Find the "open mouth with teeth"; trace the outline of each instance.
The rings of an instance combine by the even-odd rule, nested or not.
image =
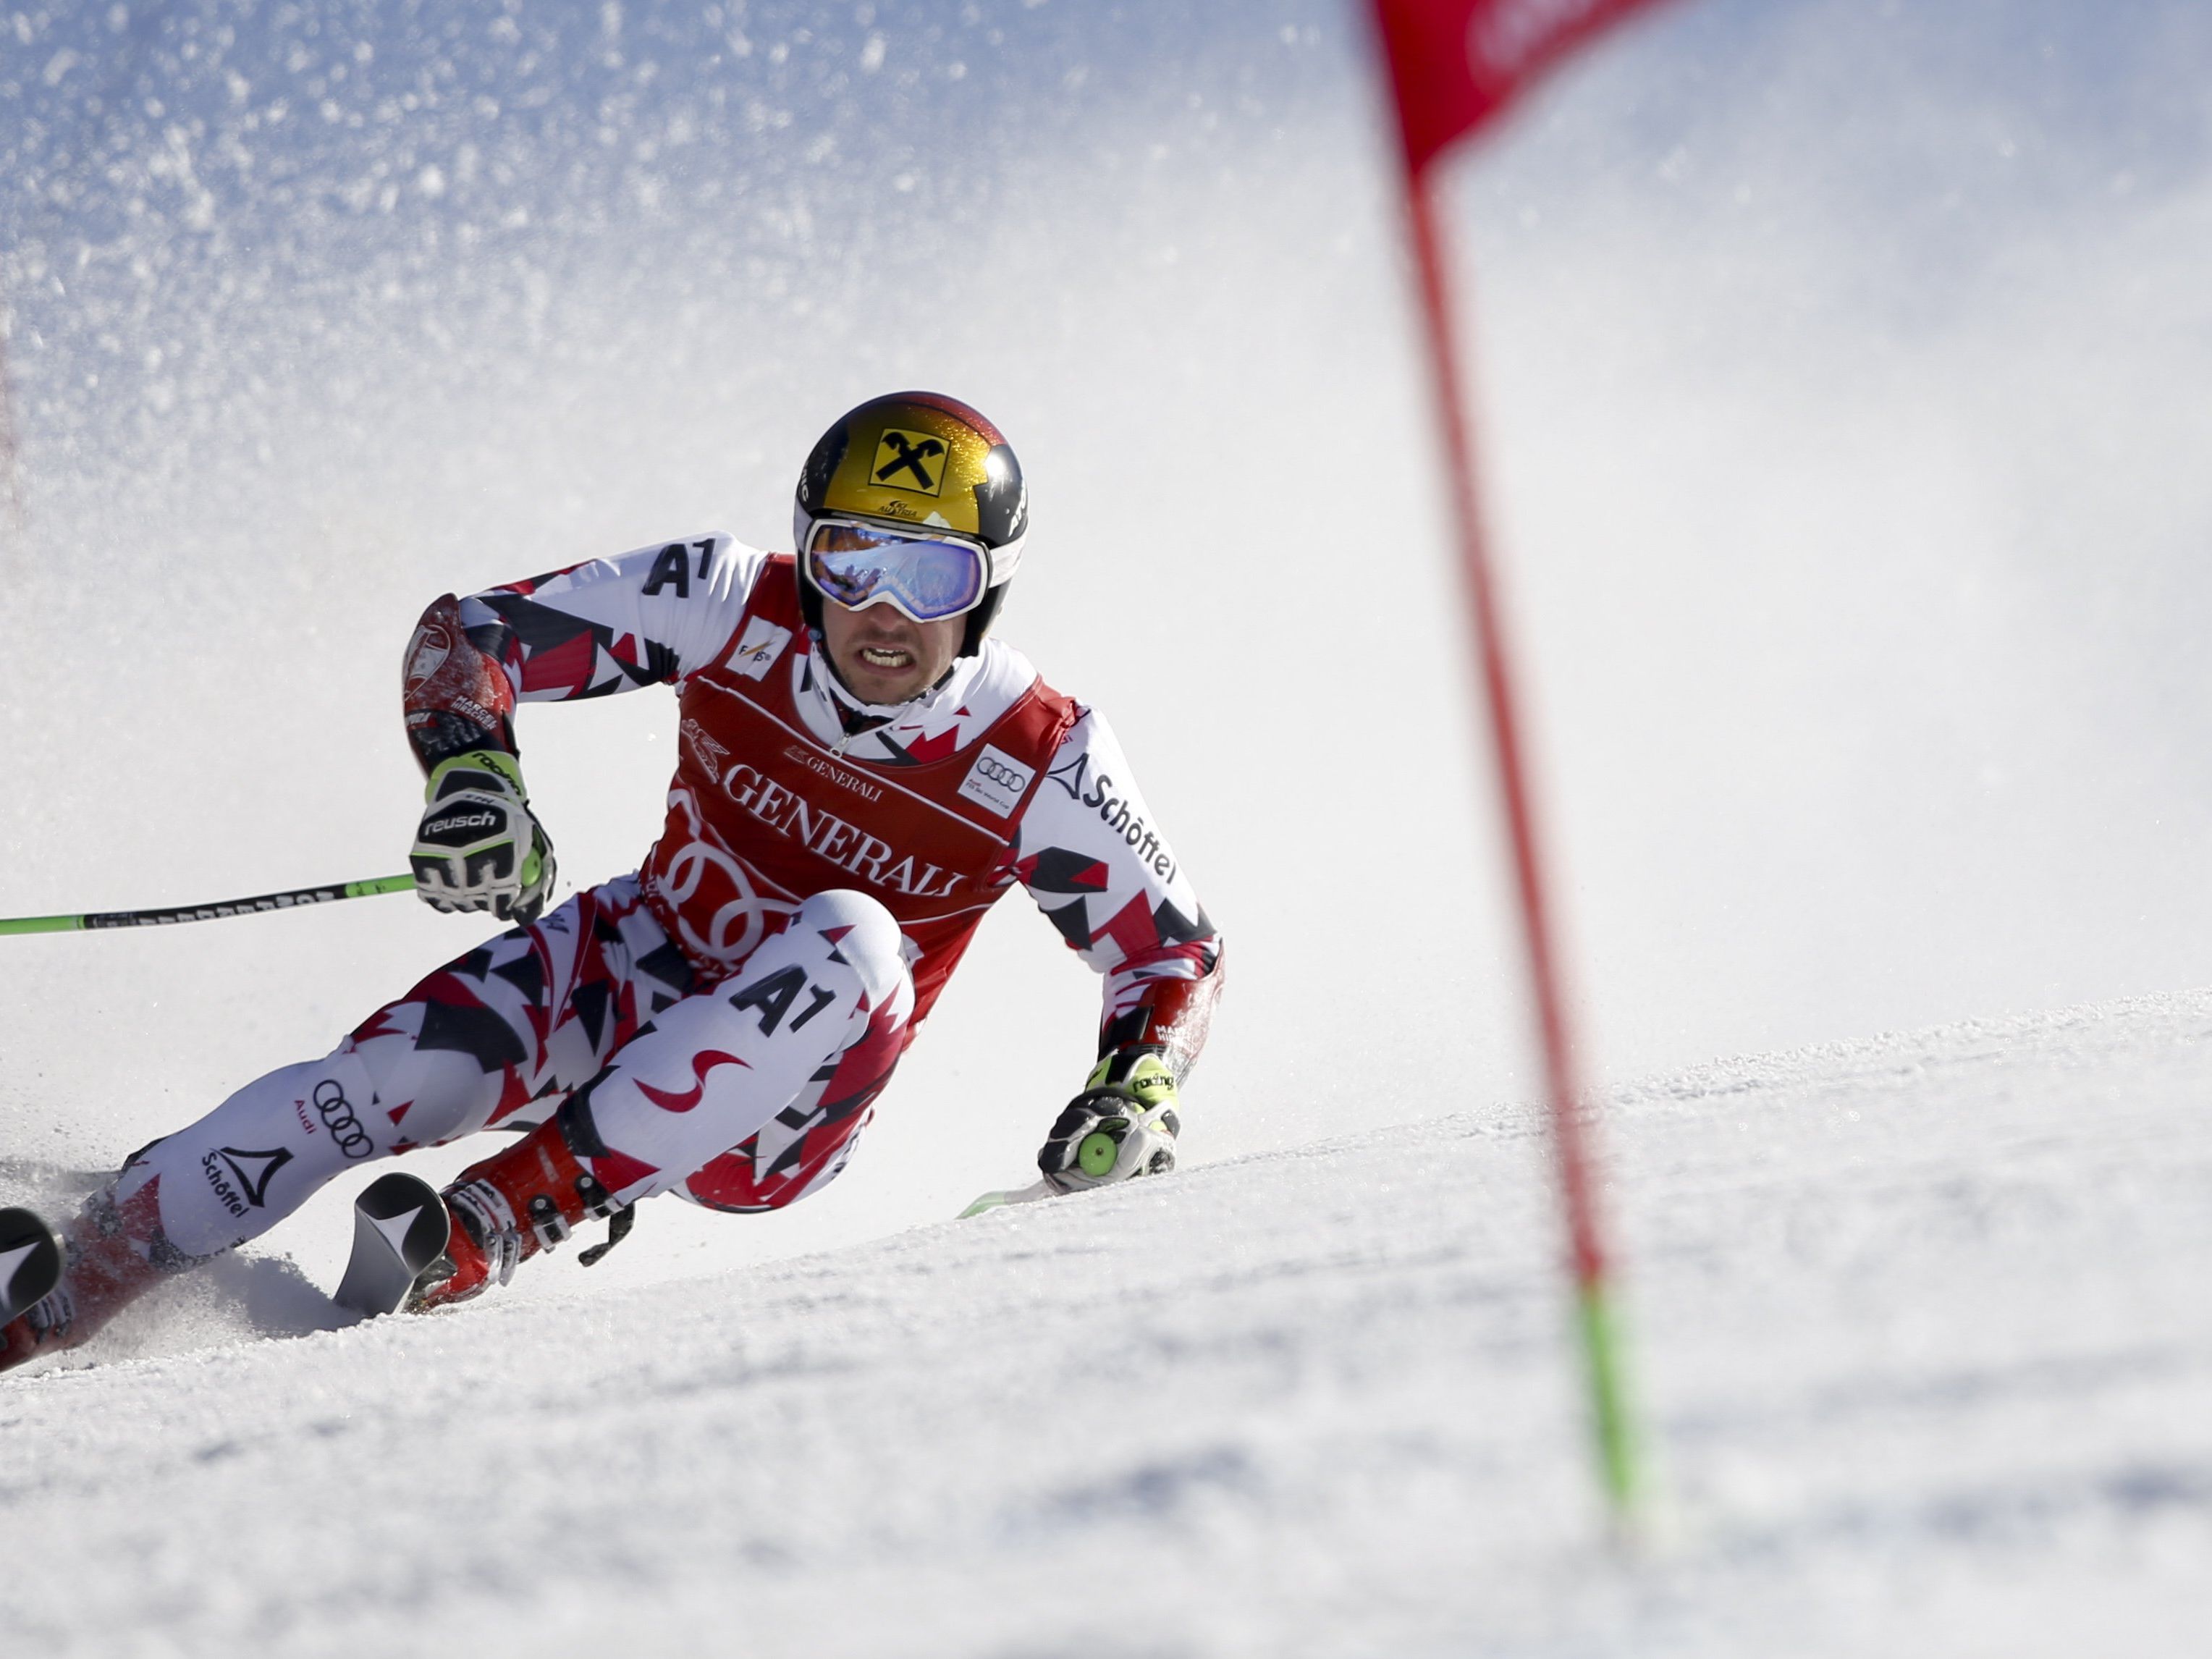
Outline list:
[[[896,669],[912,666],[915,659],[911,653],[904,648],[882,646],[862,647],[860,652],[860,659],[870,666],[881,669]]]

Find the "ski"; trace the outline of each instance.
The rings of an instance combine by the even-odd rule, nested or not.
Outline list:
[[[983,1194],[961,1212],[958,1218],[968,1218],[998,1208],[1032,1202],[1058,1195],[1059,1189],[1041,1177],[1037,1182],[1021,1188],[994,1191]]]
[[[391,1313],[401,1307],[419,1276],[442,1255],[451,1231],[448,1213],[438,1192],[419,1176],[396,1171],[374,1181],[356,1200],[356,1231],[348,1267],[332,1298],[340,1306],[371,1317]]]
[[[6,1325],[57,1289],[66,1263],[63,1246],[49,1225],[31,1210],[12,1206],[0,1209],[0,1325]]]

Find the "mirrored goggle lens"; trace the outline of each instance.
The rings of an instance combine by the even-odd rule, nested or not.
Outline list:
[[[852,610],[888,602],[915,622],[929,622],[961,614],[976,605],[983,597],[987,577],[982,551],[966,544],[877,535],[855,526],[828,524],[815,532],[808,558],[811,578],[825,595]]]

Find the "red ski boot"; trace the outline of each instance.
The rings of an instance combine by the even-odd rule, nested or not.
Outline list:
[[[418,1281],[405,1306],[416,1313],[473,1298],[494,1283],[507,1284],[520,1263],[567,1240],[577,1224],[592,1216],[611,1218],[609,1239],[582,1254],[586,1266],[595,1262],[628,1231],[632,1212],[613,1207],[605,1189],[571,1152],[556,1120],[548,1120],[505,1150],[464,1171],[441,1194],[453,1222],[444,1261]]]
[[[111,1180],[93,1194],[61,1234],[66,1264],[56,1289],[0,1329],[0,1372],[40,1356],[71,1348],[87,1340],[153,1283],[193,1262],[185,1257],[165,1261],[153,1189],[149,1185],[118,1207],[114,1197],[116,1181]]]

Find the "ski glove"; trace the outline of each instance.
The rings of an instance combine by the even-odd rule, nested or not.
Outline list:
[[[1062,1110],[1037,1158],[1044,1179],[1062,1192],[1103,1186],[1142,1176],[1167,1173],[1175,1167],[1174,1143],[1180,1128],[1174,1075],[1154,1053],[1111,1054],[1097,1065],[1083,1091]]]
[[[556,867],[551,842],[530,809],[516,758],[495,750],[477,750],[446,759],[431,771],[426,790],[426,805],[410,859],[419,897],[441,911],[488,910],[501,919],[526,924],[538,918],[553,886]]]

